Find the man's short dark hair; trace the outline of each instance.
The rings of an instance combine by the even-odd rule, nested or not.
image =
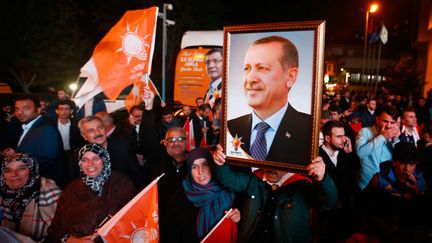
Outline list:
[[[206,53],[206,57],[207,56],[211,55],[215,53],[220,53],[222,57],[223,55],[223,49],[221,48],[215,47],[217,48],[213,48]]]
[[[289,40],[283,37],[279,36],[268,36],[254,41],[252,45],[265,44],[267,44],[273,42],[277,42],[282,44],[283,50],[283,54],[280,61],[284,66],[285,64],[288,68],[297,67],[298,67],[298,52],[296,46]]]
[[[332,104],[328,107],[328,109],[329,111],[338,112],[338,114],[341,114],[342,112],[342,108],[338,105],[334,103]]]
[[[331,121],[328,121],[323,125],[322,130],[323,136],[331,136],[333,127],[334,128],[344,128],[344,127],[343,123],[338,121],[333,120],[329,120]]]
[[[171,114],[173,113],[171,108],[167,106],[163,108],[162,109],[161,115],[162,114],[164,116],[169,114],[173,115]]]
[[[407,142],[400,142],[395,145],[393,153],[393,161],[396,161],[402,163],[417,163],[418,159],[418,152],[414,144]]]
[[[75,108],[75,103],[74,105],[73,101],[69,100],[60,100],[56,105],[55,109],[58,109],[60,105],[68,105],[71,110],[74,110]]]
[[[203,97],[198,97],[195,99],[195,103],[197,103],[198,100],[204,100]]]
[[[209,104],[205,103],[201,105],[198,107],[198,110],[203,111],[205,111],[207,108],[211,110],[211,106]]]
[[[396,121],[399,115],[399,112],[396,107],[392,106],[384,106],[382,109],[381,108],[377,114],[377,116],[379,116],[385,112],[386,113],[389,115]]]
[[[136,110],[138,110],[143,111],[143,107],[140,105],[135,105],[133,106],[132,106],[129,113],[131,114]]]
[[[368,104],[372,101],[376,101],[376,99],[374,98],[368,98],[366,102],[366,104]]]
[[[39,101],[36,97],[28,95],[21,95],[23,96],[18,96],[15,101],[15,103],[18,101],[29,100],[33,102],[36,109],[40,107],[40,105]]]

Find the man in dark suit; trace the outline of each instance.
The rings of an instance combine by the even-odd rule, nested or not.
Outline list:
[[[288,103],[288,94],[296,80],[298,72],[298,53],[296,47],[288,39],[278,36],[271,36],[256,40],[249,48],[244,59],[244,81],[243,86],[248,105],[253,109],[253,113],[228,121],[228,128],[233,138],[241,139],[240,146],[242,150],[256,160],[267,160],[281,162],[286,162],[304,165],[308,163],[310,154],[311,120],[310,115],[299,112]]]
[[[64,187],[66,184],[66,163],[62,145],[62,140],[60,135],[56,128],[51,125],[40,113],[41,109],[40,108],[39,101],[31,97],[24,96],[17,99],[15,103],[15,116],[22,125],[22,132],[17,143],[12,147],[6,148],[2,153],[6,156],[15,153],[15,151],[29,154],[31,157],[35,158],[38,162],[41,176],[54,180],[59,187]]]
[[[58,102],[55,108],[56,119],[52,121],[53,126],[57,127],[61,135],[63,142],[63,147],[66,152],[72,152],[82,147],[85,143],[83,139],[80,135],[76,119],[71,118],[71,116],[74,112],[75,107],[74,103],[70,100],[63,100]]]
[[[338,202],[335,208],[327,212],[321,212],[318,214],[319,218],[319,228],[320,232],[317,234],[319,238],[318,242],[337,242],[343,238],[350,236],[353,221],[346,219],[352,219],[353,207],[352,203],[355,189],[356,189],[356,174],[359,169],[359,159],[353,151],[351,141],[349,137],[345,135],[344,125],[341,121],[330,120],[323,125],[322,130],[324,141],[319,150],[319,156],[321,156],[325,164],[326,172],[334,181],[338,190]]]

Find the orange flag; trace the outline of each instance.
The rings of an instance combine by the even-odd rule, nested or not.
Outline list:
[[[160,98],[160,95],[157,89],[152,81],[148,76],[147,74],[144,74],[140,80],[134,82],[134,85],[132,89],[125,99],[125,105],[128,111],[135,105],[140,105],[143,101],[144,89],[147,85],[153,93],[158,95]]]
[[[233,243],[237,242],[237,225],[230,219],[226,217],[232,210],[231,208],[225,215],[207,235],[201,242],[202,243],[218,243],[222,242],[227,243]]]
[[[164,175],[162,174],[151,183],[137,195],[96,232],[103,238],[105,242],[159,242],[159,224],[157,182]]]
[[[116,99],[124,88],[139,81],[144,74],[150,74],[153,54],[158,7],[152,7],[147,9],[127,11],[119,21],[111,29],[95,48],[91,59],[87,62],[81,70],[82,74],[99,83],[107,97],[112,100]]]

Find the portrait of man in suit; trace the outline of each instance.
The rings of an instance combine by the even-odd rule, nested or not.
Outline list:
[[[306,165],[310,159],[311,149],[312,120],[310,114],[298,111],[289,100],[293,85],[298,81],[299,67],[299,53],[296,46],[288,38],[278,35],[269,35],[257,39],[248,47],[243,59],[242,90],[247,104],[251,109],[251,113],[235,117],[227,116],[227,155],[241,158],[245,158],[262,161],[270,161]],[[311,97],[311,92],[302,99]],[[238,93],[230,92],[233,96]],[[228,87],[228,93],[232,90]]]

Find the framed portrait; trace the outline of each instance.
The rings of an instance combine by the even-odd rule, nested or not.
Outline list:
[[[223,106],[223,117],[221,125],[221,141],[228,163],[252,167],[281,169],[299,173],[306,172],[306,168],[312,159],[318,155],[319,128],[322,86],[325,31],[325,21],[309,21],[280,23],[231,26],[224,27],[224,45]]]

